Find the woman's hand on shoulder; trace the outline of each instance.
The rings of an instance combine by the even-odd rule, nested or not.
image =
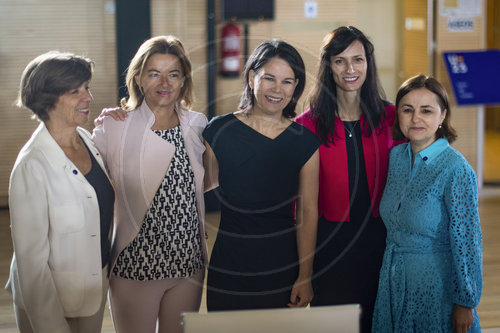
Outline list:
[[[106,116],[110,116],[115,120],[120,121],[124,121],[127,117],[127,111],[126,111],[119,107],[114,107],[116,108],[106,108],[102,109],[101,113],[98,117],[94,119],[94,126],[96,127],[102,124]]]
[[[452,320],[452,330],[458,333],[466,333],[470,329],[472,325],[474,320],[474,316],[473,309],[456,304],[455,304],[453,309]]]

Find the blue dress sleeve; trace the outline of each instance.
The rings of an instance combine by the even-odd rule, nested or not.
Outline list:
[[[446,190],[444,197],[450,220],[449,228],[450,242],[453,262],[452,281],[452,292],[454,304],[462,305],[466,307],[473,308],[477,306],[481,297],[482,287],[482,238],[478,208],[478,204],[477,183],[475,174],[471,166],[465,162],[457,168],[453,174],[450,185]]]

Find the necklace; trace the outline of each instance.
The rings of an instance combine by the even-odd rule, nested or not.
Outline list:
[[[355,121],[351,128],[350,129],[349,131],[348,126],[346,126],[346,123],[348,122],[344,122],[344,127],[345,129],[348,133],[348,137],[351,138],[353,137],[352,133],[354,130],[354,129],[359,122],[359,120]],[[347,123],[351,123],[353,122],[349,122]]]

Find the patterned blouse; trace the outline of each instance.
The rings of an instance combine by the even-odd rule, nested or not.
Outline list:
[[[387,228],[387,243],[381,272],[373,322],[373,332],[451,332],[452,311],[455,304],[473,308],[478,305],[482,290],[482,239],[478,209],[477,181],[474,171],[461,154],[450,146],[446,139],[442,138],[415,155],[412,166],[412,151],[409,142],[391,149],[387,182],[380,206],[381,215]],[[480,332],[479,319],[474,309],[474,322],[469,332]]]
[[[123,278],[135,280],[157,280],[167,278],[183,278],[192,276],[204,267],[201,246],[200,227],[195,194],[194,173],[190,165],[180,126],[166,130],[154,130],[155,133],[175,146],[176,150],[164,179],[155,196],[138,234],[134,240],[120,253],[113,271],[115,275]]]

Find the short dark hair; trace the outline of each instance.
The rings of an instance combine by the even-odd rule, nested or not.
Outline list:
[[[337,99],[337,86],[333,78],[333,74],[331,68],[331,57],[341,53],[350,46],[354,41],[360,41],[364,48],[367,65],[366,79],[361,88],[360,95],[360,105],[362,113],[366,118],[366,120],[363,131],[367,136],[371,135],[372,131],[380,126],[385,118],[385,94],[380,84],[378,76],[373,45],[365,35],[358,29],[352,26],[342,26],[337,28],[325,36],[321,49],[319,66],[317,76],[309,95],[309,102],[312,116],[315,120],[316,124],[316,130],[321,140],[325,143],[334,142],[335,138],[335,119],[339,117]]]
[[[246,63],[244,70],[244,88],[240,99],[239,110],[246,110],[251,109],[254,105],[254,98],[252,90],[249,84],[249,74],[252,69],[255,73],[270,60],[277,57],[286,61],[293,71],[296,79],[298,82],[295,88],[292,99],[289,103],[283,110],[283,116],[287,118],[292,118],[296,116],[295,108],[304,90],[306,77],[305,70],[305,66],[302,58],[298,51],[291,45],[281,40],[274,39],[262,43],[256,47]]]
[[[437,100],[442,112],[446,111],[446,114],[440,128],[437,129],[436,134],[436,139],[441,138],[446,138],[450,143],[456,140],[457,136],[455,129],[451,126],[450,121],[451,115],[448,95],[445,88],[435,78],[421,74],[419,74],[408,79],[402,84],[398,91],[396,98],[396,110],[399,110],[400,103],[402,98],[413,90],[424,88],[432,92],[437,96]],[[398,112],[396,112],[396,119],[392,129],[392,136],[395,141],[402,141],[407,139],[402,132],[399,123],[399,119]]]
[[[49,119],[49,113],[54,107],[59,97],[70,90],[78,87],[85,82],[91,80],[94,65],[93,61],[85,57],[76,55],[71,53],[55,51],[50,51],[33,59],[26,67],[21,77],[21,81],[16,104],[19,107],[25,107],[31,110],[43,123]]]

